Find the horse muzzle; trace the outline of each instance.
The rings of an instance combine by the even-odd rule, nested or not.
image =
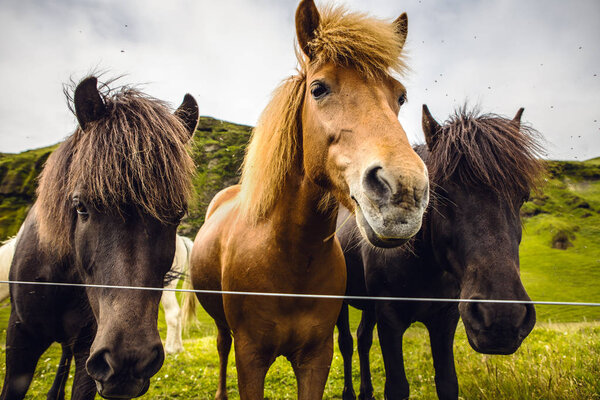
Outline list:
[[[97,390],[101,397],[108,399],[129,399],[141,396],[145,394],[148,391],[150,383],[149,379],[136,378],[138,379],[130,379],[124,382],[117,380],[109,380],[105,382],[95,381]]]
[[[86,364],[86,368],[90,376],[96,383],[98,393],[103,397],[109,399],[128,399],[141,396],[148,390],[150,377],[157,373],[164,361],[164,353],[161,342],[153,346],[149,344],[136,349],[112,349],[108,347],[102,347],[92,352]]]
[[[532,304],[509,304],[463,303],[458,306],[463,321],[469,343],[475,351],[486,354],[499,354],[504,355],[513,354],[532,330],[535,324],[535,310]]]
[[[395,247],[403,244],[418,232],[421,227],[423,216],[429,202],[429,186],[427,174],[422,172],[413,172],[410,179],[393,172],[391,168],[385,168],[378,163],[374,163],[362,172],[359,180],[349,185],[351,197],[355,203],[356,222],[363,236],[373,245],[386,248]]]

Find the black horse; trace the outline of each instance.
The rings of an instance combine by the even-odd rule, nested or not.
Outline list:
[[[480,299],[530,300],[520,280],[519,263],[519,245],[521,238],[520,208],[538,179],[542,167],[537,157],[541,150],[536,140],[536,132],[520,123],[522,108],[512,121],[495,115],[478,115],[473,111],[460,110],[443,126],[438,125],[424,104],[423,109],[423,125],[427,146],[417,146],[417,150],[428,166],[433,196],[420,232],[409,243],[394,249],[376,248],[361,240],[352,220],[341,226],[338,235],[345,254],[348,276],[347,295]],[[402,337],[407,328],[416,320],[424,323],[429,332],[435,371],[436,390],[440,399],[454,399],[458,398],[458,382],[454,365],[453,344],[456,327],[460,316],[463,320],[470,345],[478,352],[493,354],[510,354],[516,351],[535,324],[534,305],[509,304],[377,301],[348,301],[350,305],[363,310],[358,333],[361,378],[360,399],[372,399],[373,395],[369,365],[369,353],[376,322],[386,371],[385,395],[387,399],[406,399],[410,394],[403,363]],[[348,322],[348,304],[344,304],[338,322],[339,344],[344,360],[345,385],[343,399],[355,399],[351,378],[352,339]],[[347,213],[340,213],[338,223],[345,220]]]
[[[40,179],[37,199],[25,222],[18,241],[9,276],[11,281],[57,282],[132,286],[161,287],[174,256],[176,228],[185,211],[190,197],[193,162],[186,147],[198,121],[198,106],[189,94],[174,115],[164,103],[125,86],[112,94],[105,84],[103,93],[98,91],[96,77],[88,77],[74,90],[73,103],[79,126],[48,159]],[[148,390],[150,378],[163,366],[164,354],[157,327],[158,307],[162,292],[120,289],[22,285],[15,283],[10,285],[11,311],[7,332],[6,355],[6,372],[1,399],[22,399],[28,390],[39,357],[54,342],[62,343],[64,356],[53,389],[47,398],[63,398],[70,354],[74,356],[76,368],[72,399],[94,399],[97,390],[105,398],[128,398],[140,396]]]

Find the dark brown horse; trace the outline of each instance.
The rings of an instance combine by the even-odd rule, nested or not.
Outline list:
[[[73,103],[79,126],[49,158],[40,178],[37,199],[25,222],[18,241],[9,277],[11,281],[61,282],[83,284],[161,287],[173,260],[177,224],[187,208],[194,165],[185,147],[199,119],[196,101],[189,94],[173,116],[164,103],[130,88],[102,94],[97,90],[97,78],[91,77],[82,81],[74,90]],[[7,333],[6,356],[6,373],[1,399],[22,399],[28,389],[39,357],[54,341],[63,344],[64,363],[74,354],[76,368],[72,399],[93,399],[97,390],[105,398],[129,398],[143,395],[149,387],[149,380],[162,366],[164,354],[157,328],[158,306],[162,292],[103,288],[43,286],[11,284],[11,311]],[[58,391],[47,396],[53,399],[63,396],[64,381],[68,376],[68,368],[62,364],[54,386]]]
[[[296,28],[300,47],[304,54],[299,56],[300,74],[287,79],[276,92],[254,131],[243,166],[241,185],[228,188],[218,194],[209,205],[206,221],[195,239],[190,268],[194,288],[215,290],[331,294],[343,295],[345,288],[345,271],[343,255],[334,234],[338,201],[355,210],[360,230],[367,239],[384,246],[404,242],[418,231],[428,199],[428,180],[424,163],[411,148],[396,115],[405,98],[405,88],[390,75],[391,70],[403,71],[402,50],[406,35],[407,22],[405,13],[393,23],[349,12],[339,7],[318,11],[312,0],[300,2],[296,15]],[[217,342],[220,359],[220,380],[216,398],[226,399],[226,365],[233,332],[240,395],[242,399],[263,399],[264,376],[275,358],[282,355],[289,359],[297,377],[299,399],[321,399],[333,353],[333,331],[342,300],[303,299],[251,296],[202,294],[197,297],[219,327]]]
[[[521,238],[520,208],[535,184],[540,171],[539,150],[534,130],[520,124],[522,108],[513,120],[461,110],[443,126],[438,126],[425,105],[423,111],[423,127],[428,147],[418,146],[417,151],[426,162],[431,177],[432,199],[421,230],[409,244],[393,249],[376,249],[358,236],[352,222],[345,224],[338,233],[346,258],[348,277],[347,295],[480,299],[530,300],[520,280],[518,251]],[[463,319],[469,342],[475,351],[491,354],[512,354],[535,325],[534,305],[507,304],[376,301],[348,301],[351,305],[363,310],[357,338],[361,369],[360,399],[373,399],[369,365],[369,350],[371,346],[373,329],[377,322],[386,373],[385,393],[386,399],[405,399],[410,394],[403,363],[402,337],[405,331],[415,320],[424,323],[429,332],[435,371],[435,379],[438,396],[443,399],[457,399],[458,386],[453,357],[453,340],[459,316]],[[338,323],[340,348],[344,358],[345,374],[344,399],[355,399],[351,378],[352,339],[348,324],[348,305],[344,304]]]

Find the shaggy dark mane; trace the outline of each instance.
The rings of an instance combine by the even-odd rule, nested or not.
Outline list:
[[[179,212],[186,210],[191,194],[191,180],[194,169],[194,164],[187,150],[189,134],[184,125],[172,112],[166,103],[151,97],[133,88],[124,86],[112,91],[105,84],[98,86],[104,89],[102,97],[107,108],[107,116],[98,121],[89,123],[85,132],[78,127],[49,158],[40,177],[35,208],[41,242],[52,248],[53,252],[63,255],[69,251],[76,214],[71,205],[71,196],[76,190],[80,192],[88,205],[100,210],[123,211],[125,205],[134,206],[140,211],[160,220],[166,222]]]
[[[426,162],[432,181],[438,185],[450,181],[463,186],[486,186],[505,197],[511,197],[517,194],[525,194],[536,187],[543,168],[540,160],[543,150],[539,141],[540,135],[536,130],[522,123],[520,127],[511,120],[495,114],[480,114],[477,109],[469,110],[463,107],[458,110],[445,122],[437,136],[434,148],[426,158]]]

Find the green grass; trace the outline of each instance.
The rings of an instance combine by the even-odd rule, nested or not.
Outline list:
[[[524,231],[520,252],[522,279],[529,294],[535,300],[557,301],[600,302],[600,180],[587,180],[573,173],[558,179],[551,175],[544,186],[543,193],[534,197],[523,209],[528,211],[537,210],[535,215],[525,220]],[[538,307],[538,321],[580,321],[585,319],[600,320],[600,307],[547,307]],[[554,238],[559,234],[566,236],[572,245],[565,250],[551,248]],[[593,169],[586,167],[584,176],[592,175],[600,170],[600,164]]]
[[[455,345],[456,366],[460,385],[460,398],[468,399],[600,399],[600,321],[561,324],[539,324],[516,353],[510,356],[488,356],[476,353],[469,347],[463,327],[459,325]],[[152,379],[151,388],[144,398],[151,399],[212,399],[216,390],[218,375],[218,359],[216,349],[215,328],[209,317],[201,310],[200,322],[185,335],[185,353],[167,357],[164,366]],[[417,324],[407,331],[404,341],[407,374],[411,387],[412,399],[428,399],[435,398],[434,374],[426,330],[422,325]],[[296,383],[291,367],[285,359],[280,357],[271,368],[266,378],[265,393],[267,399],[296,399]],[[51,385],[60,354],[60,346],[54,345],[41,357],[27,399],[42,399]],[[342,359],[336,344],[333,362],[325,392],[324,399],[340,399],[343,385]],[[383,399],[384,375],[383,363],[376,335],[371,357],[373,380],[376,398]],[[231,399],[238,399],[235,365],[232,351],[228,372],[228,390]],[[356,391],[359,385],[358,360],[356,354],[353,360],[353,379]],[[5,302],[0,311],[0,325],[5,327],[8,319],[8,308]],[[0,378],[4,377],[4,348],[0,352]],[[354,332],[358,323],[358,313],[352,310],[351,325]],[[166,331],[161,311],[159,326],[163,339]],[[5,329],[1,330],[0,338],[4,343]],[[71,379],[66,392],[70,394]]]

